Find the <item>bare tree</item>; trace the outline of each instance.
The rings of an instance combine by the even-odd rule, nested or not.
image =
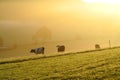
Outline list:
[[[52,35],[50,30],[45,26],[42,27],[34,34],[32,38],[35,42],[35,43],[44,42],[51,40]]]

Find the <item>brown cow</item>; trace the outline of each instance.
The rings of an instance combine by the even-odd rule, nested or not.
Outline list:
[[[100,45],[99,44],[95,44],[95,49],[100,49]]]
[[[64,52],[65,50],[65,46],[63,45],[60,46],[60,45],[55,46],[58,48],[58,52]]]

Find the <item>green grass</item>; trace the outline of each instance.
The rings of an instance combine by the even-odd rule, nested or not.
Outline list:
[[[8,60],[3,64],[1,60],[0,67],[0,80],[67,80],[65,79],[70,80],[119,80],[120,78],[120,48],[115,48],[113,49],[109,49],[98,51],[87,51],[82,53],[82,52],[68,54],[66,55],[52,56],[40,57],[29,59],[21,59],[19,62],[19,59],[15,60],[14,59],[12,63],[11,61],[13,60]]]

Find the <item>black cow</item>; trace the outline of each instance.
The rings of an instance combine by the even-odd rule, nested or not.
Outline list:
[[[100,49],[100,45],[99,44],[95,44],[95,49]]]
[[[31,51],[31,53],[40,54],[44,54],[44,52],[45,48],[43,47],[39,47],[41,48],[31,49],[30,53]]]
[[[65,46],[63,45],[60,46],[60,45],[55,46],[58,48],[58,52],[64,52],[65,50]]]

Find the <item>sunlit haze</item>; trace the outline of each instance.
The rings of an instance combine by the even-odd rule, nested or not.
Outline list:
[[[111,4],[120,4],[120,1],[118,0],[84,0],[84,2],[91,3],[98,3]]]
[[[0,36],[3,40],[4,44],[4,46],[12,46],[13,44],[17,44],[18,46],[27,45],[31,46],[36,41],[42,45],[47,47],[51,49],[53,47],[55,51],[57,44],[66,45],[68,51],[81,50],[94,49],[94,46],[96,43],[101,44],[102,47],[108,47],[108,43],[110,39],[111,41],[112,46],[116,46],[120,45],[120,5],[116,4],[120,4],[120,0],[1,0],[0,3]],[[33,48],[38,46],[33,46],[29,48]]]

